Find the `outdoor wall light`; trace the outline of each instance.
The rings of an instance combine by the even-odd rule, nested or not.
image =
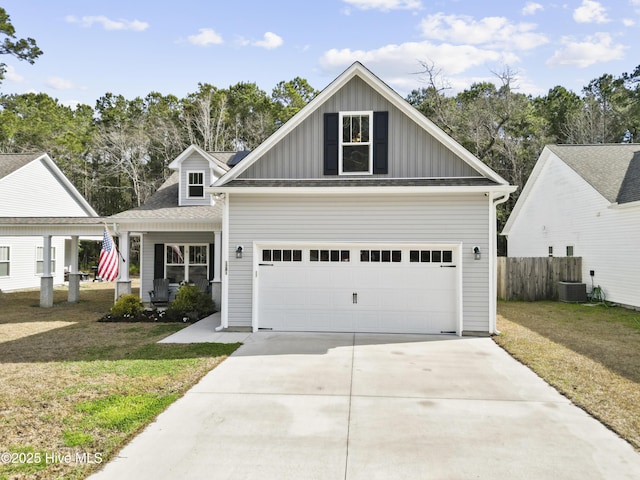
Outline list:
[[[236,254],[236,258],[241,259],[243,254],[243,247],[242,245],[238,245],[235,252]]]
[[[476,260],[480,260],[481,258],[481,252],[479,247],[478,246],[474,246],[473,248],[474,258]]]

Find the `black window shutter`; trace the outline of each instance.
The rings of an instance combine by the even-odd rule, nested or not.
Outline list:
[[[339,137],[339,117],[338,113],[324,113],[324,175],[338,175],[338,159]]]
[[[374,112],[373,117],[373,126],[374,130],[373,143],[373,174],[388,174],[388,111],[383,111],[381,112]]]
[[[164,244],[154,244],[154,279],[164,278],[164,253],[165,251]]]
[[[209,244],[209,280],[213,280],[214,278],[214,267],[215,263],[214,248],[214,244],[212,243],[213,244]]]

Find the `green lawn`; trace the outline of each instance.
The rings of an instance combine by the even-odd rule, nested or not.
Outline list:
[[[529,367],[573,402],[598,419],[640,450],[640,312],[617,307],[576,305],[557,302],[498,302],[498,325],[501,335],[494,337],[495,341],[517,359]]]
[[[109,460],[130,439],[180,396],[240,345],[216,344],[170,345],[155,342],[185,327],[181,324],[135,323],[111,323],[97,322],[108,310],[113,301],[113,289],[107,284],[83,284],[80,303],[66,304],[66,290],[56,290],[53,309],[38,308],[39,292],[0,293],[1,318],[0,325],[0,452],[0,480],[19,478],[54,478],[83,479]]]

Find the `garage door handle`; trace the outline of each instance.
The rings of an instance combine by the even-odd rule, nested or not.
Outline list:
[[[456,265],[440,265],[440,268],[456,268]]]
[[[264,263],[260,263],[259,266],[275,266],[272,264]]]
[[[352,296],[352,302],[353,304],[357,304],[358,302],[358,295],[357,293],[353,293]]]

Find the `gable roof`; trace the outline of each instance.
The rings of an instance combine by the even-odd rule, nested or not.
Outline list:
[[[640,144],[601,144],[599,145],[549,145],[548,149],[570,167],[604,197],[610,202],[619,204],[640,201]]]
[[[0,154],[0,180],[4,179],[29,164],[35,161],[41,161],[51,173],[62,185],[68,193],[87,213],[89,217],[98,217],[97,213],[93,208],[69,180],[47,153],[31,153],[29,154]]]
[[[597,144],[595,145],[547,145],[541,153],[528,180],[507,221],[501,234],[508,236],[520,212],[544,167],[552,156],[559,159],[573,170],[607,200],[612,204],[624,204],[640,201],[640,144]]]
[[[230,159],[229,154],[230,152],[215,152],[211,153],[207,152],[198,146],[193,144],[188,147],[168,165],[168,168],[176,170],[180,168],[182,162],[193,154],[197,153],[210,163],[211,167],[222,177],[230,168],[227,163]]]
[[[0,179],[5,177],[26,165],[32,161],[44,155],[43,153],[14,154],[0,154]]]
[[[215,218],[221,218],[222,214],[222,209],[220,205],[203,205],[181,206],[178,205],[179,172],[174,172],[156,192],[141,206],[110,216],[109,219],[152,220],[193,221],[204,220],[208,222]]]
[[[213,186],[222,186],[236,179],[270,149],[291,132],[315,111],[320,106],[330,98],[356,76],[360,78],[382,96],[403,113],[409,117],[441,143],[482,175],[500,185],[508,185],[507,181],[501,177],[433,123],[398,94],[359,62],[355,62],[279,129],[252,151],[228,173],[215,182]]]

